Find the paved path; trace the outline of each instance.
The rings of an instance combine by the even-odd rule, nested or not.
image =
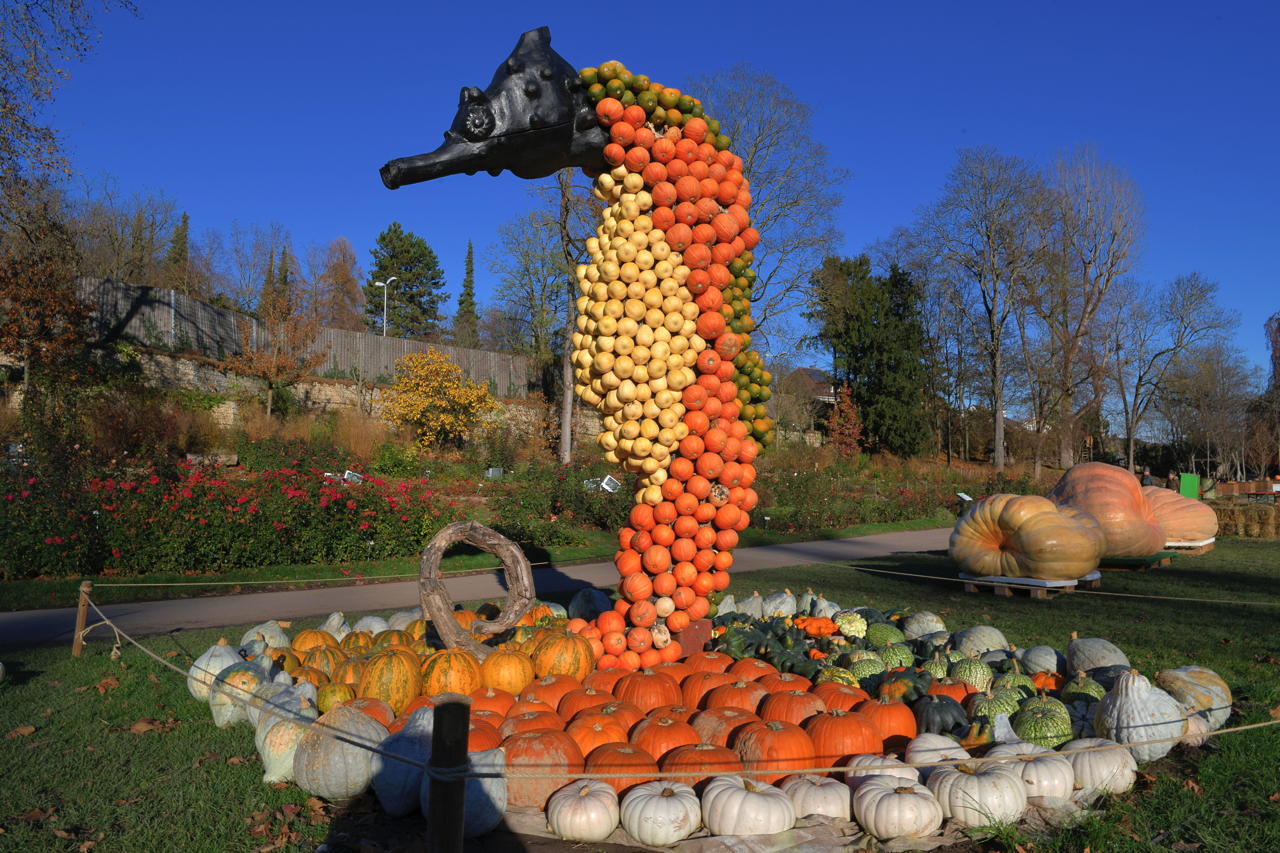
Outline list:
[[[335,610],[354,613],[414,607],[419,603],[416,580],[314,589],[282,591],[107,605],[102,608],[107,617],[134,636],[164,632],[178,626],[190,629],[255,623],[272,619],[303,619],[323,616]],[[946,548],[951,527],[880,534],[855,538],[772,545],[737,550],[733,570],[737,573],[831,561],[841,561]],[[69,642],[74,630],[75,608],[0,613],[0,649]],[[559,567],[541,567],[534,570],[535,585],[540,594],[570,591],[586,586],[611,587],[617,583],[616,569],[610,560]],[[447,578],[446,586],[455,601],[505,597],[500,572]],[[106,639],[110,629],[101,628],[89,635],[91,639]],[[90,612],[90,624],[96,620]]]

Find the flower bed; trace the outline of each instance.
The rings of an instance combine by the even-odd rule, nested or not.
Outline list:
[[[214,570],[261,565],[379,558],[417,553],[423,540],[459,514],[452,501],[440,499],[424,480],[391,482],[369,477],[356,485],[326,480],[323,471],[286,468],[251,473],[232,479],[185,467],[177,480],[166,481],[153,471],[135,479],[95,478],[79,490],[29,477],[11,482],[0,495],[6,509],[0,516],[0,535],[8,545],[0,559],[0,577],[31,577],[115,571],[132,574]]]

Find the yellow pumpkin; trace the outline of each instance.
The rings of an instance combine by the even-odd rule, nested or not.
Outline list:
[[[1164,532],[1154,515],[1137,477],[1124,468],[1097,462],[1075,465],[1065,473],[1047,497],[1060,506],[1070,506],[1092,516],[1101,526],[1106,538],[1105,557],[1143,557],[1152,555],[1163,549],[1166,541]]]
[[[1069,507],[1060,507],[1043,497],[998,494],[973,502],[954,527],[950,541],[950,555],[967,574],[982,576],[1027,577],[1055,580],[1069,580],[1081,577],[1096,569],[1106,543],[1102,529],[1094,519]]]
[[[1218,519],[1213,509],[1203,502],[1180,495],[1168,489],[1150,486],[1141,489],[1150,506],[1154,517],[1163,530],[1167,542],[1198,542],[1215,537],[1218,531]]]

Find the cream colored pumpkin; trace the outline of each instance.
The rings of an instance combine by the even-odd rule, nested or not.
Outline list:
[[[988,751],[984,757],[1021,756],[999,764],[1009,768],[1021,777],[1026,786],[1024,790],[1027,797],[1052,797],[1068,799],[1072,796],[1074,788],[1074,771],[1068,759],[1054,750],[1027,742],[1011,742],[997,745]]]
[[[866,779],[876,776],[890,776],[912,783],[920,782],[919,772],[916,768],[908,767],[901,761],[891,756],[867,754],[853,756],[846,765],[846,783],[855,791]]]
[[[1025,785],[1017,774],[1002,763],[990,763],[979,765],[962,765],[938,768],[930,777],[926,785],[939,801],[944,816],[962,827],[977,827],[1000,823],[1014,823],[1020,818],[1026,807]]]
[[[1204,717],[1212,731],[1223,726],[1230,715],[1233,701],[1231,690],[1224,680],[1210,669],[1197,666],[1184,666],[1157,672],[1154,677],[1155,684],[1181,702],[1189,713]]]
[[[1075,775],[1076,793],[1073,798],[1079,801],[1089,801],[1099,794],[1112,793],[1123,793],[1129,791],[1136,782],[1137,770],[1136,761],[1127,749],[1118,748],[1087,752],[1081,751],[1095,747],[1116,745],[1114,741],[1103,738],[1084,738],[1071,741],[1061,746],[1059,751],[1070,761]]]
[[[1065,473],[1047,497],[1058,506],[1071,506],[1092,516],[1100,525],[1106,537],[1104,557],[1144,557],[1162,551],[1166,541],[1164,532],[1157,520],[1137,478],[1125,469],[1097,461],[1075,465]]]
[[[866,779],[852,795],[852,809],[854,817],[867,833],[881,840],[901,837],[918,838],[928,836],[938,830],[943,820],[941,806],[928,788],[919,784],[888,776],[873,776]]]
[[[967,573],[980,576],[1028,577],[1056,580],[1073,580],[1095,570],[1106,544],[1102,529],[1092,517],[1075,509],[1060,507],[1040,496],[997,494],[973,502],[957,522],[950,539],[950,556]]]
[[[956,759],[967,759],[972,756],[958,743],[953,739],[940,734],[924,733],[912,739],[906,747],[904,757],[906,764],[928,763]],[[939,768],[922,767],[917,769],[923,781],[927,781],[931,772]]]
[[[255,744],[264,767],[263,782],[269,784],[292,781],[294,777],[293,767],[295,754],[298,745],[308,728],[305,723],[271,717],[263,720],[264,725],[260,726],[255,737]]]
[[[780,833],[793,828],[796,818],[794,807],[789,796],[777,787],[735,776],[720,776],[708,781],[702,795],[703,821],[713,835],[756,835]]]
[[[1165,756],[1172,748],[1175,742],[1147,743],[1145,742],[1184,735],[1187,727],[1186,712],[1179,701],[1158,687],[1154,686],[1136,670],[1131,670],[1117,677],[1114,687],[1100,701],[1095,712],[1094,728],[1098,735],[1127,745],[1136,760],[1142,764]]]
[[[665,847],[677,844],[699,829],[702,824],[702,809],[696,794],[690,786],[670,780],[649,782],[635,786],[623,797],[620,808],[621,825],[636,841],[649,846]]]
[[[368,788],[372,778],[374,753],[356,744],[377,748],[388,736],[387,730],[382,724],[358,710],[341,705],[321,716],[303,736],[297,746],[294,757],[294,776],[299,787],[311,794],[331,800],[345,799],[356,796]],[[335,731],[342,732],[344,740],[339,740],[331,735]]]
[[[210,687],[224,668],[243,661],[224,637],[220,639],[195,660],[188,672],[187,685],[190,695],[198,701],[207,702],[209,698]]]
[[[1199,542],[1215,537],[1219,527],[1216,512],[1204,502],[1183,496],[1167,488],[1149,486],[1142,489],[1156,521],[1162,528],[1167,542]]]
[[[846,821],[850,820],[851,810],[850,788],[841,781],[827,777],[807,774],[789,778],[782,783],[780,787],[790,798],[797,816],[818,815],[833,817]]]
[[[599,780],[579,780],[573,782],[551,795],[546,806],[546,816],[549,829],[562,839],[568,841],[591,842],[602,841],[610,835],[619,824],[620,814],[617,792],[611,785]]]

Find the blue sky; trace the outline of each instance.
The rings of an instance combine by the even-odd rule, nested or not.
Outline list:
[[[49,118],[63,131],[76,168],[86,175],[112,174],[124,190],[161,190],[191,215],[193,230],[226,229],[232,221],[284,224],[299,247],[346,235],[368,266],[368,250],[387,223],[396,219],[428,241],[441,258],[451,292],[456,294],[468,238],[485,254],[500,224],[533,206],[525,183],[513,177],[457,176],[392,192],[382,187],[376,170],[385,160],[433,149],[453,115],[461,85],[485,86],[522,31],[549,24],[555,48],[577,67],[614,58],[668,86],[743,58],[789,84],[815,111],[815,132],[853,176],[836,216],[845,241],[832,251],[855,254],[935,198],[959,147],[986,145],[1043,163],[1067,147],[1087,142],[1130,173],[1145,195],[1146,233],[1135,277],[1158,284],[1194,270],[1221,284],[1221,300],[1243,316],[1236,343],[1260,366],[1268,361],[1261,323],[1280,308],[1274,249],[1280,236],[1280,168],[1277,164],[1280,5],[1262,2],[1073,3],[955,2],[761,4],[611,4],[623,14],[611,19],[603,5],[542,3],[250,2],[191,3],[139,0],[139,17],[116,12],[100,17],[103,39],[62,90]],[[668,35],[683,9],[695,10],[709,34]],[[477,265],[481,300],[494,284],[483,257]]]

